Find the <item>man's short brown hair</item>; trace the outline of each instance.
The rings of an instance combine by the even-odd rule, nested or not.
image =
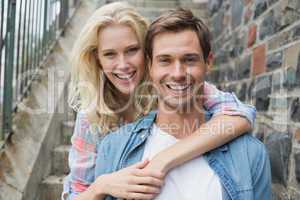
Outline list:
[[[211,50],[211,45],[210,41],[211,39],[211,35],[209,30],[202,20],[194,16],[190,10],[179,8],[175,10],[170,10],[164,13],[154,21],[151,24],[146,35],[145,44],[145,57],[148,63],[152,61],[153,55],[153,43],[155,36],[162,33],[169,32],[179,32],[189,30],[195,31],[198,37],[201,48],[203,52],[203,56],[206,63],[209,54]]]

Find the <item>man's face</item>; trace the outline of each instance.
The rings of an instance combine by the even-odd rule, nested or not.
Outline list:
[[[202,51],[196,32],[189,30],[185,30],[177,33],[170,32],[162,33],[156,36],[153,41],[153,56],[150,71],[150,75],[154,85],[155,86],[160,98],[159,104],[163,103],[165,105],[174,109],[180,109],[185,108],[188,106],[193,106],[197,96],[199,97],[202,93],[203,84],[207,67],[203,57]]]

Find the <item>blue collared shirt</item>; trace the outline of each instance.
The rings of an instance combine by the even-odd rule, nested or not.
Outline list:
[[[219,148],[218,148],[203,155],[209,165],[219,177],[223,190],[223,200],[253,200],[267,200],[271,199],[271,176],[269,158],[266,150],[264,144],[250,134],[246,134]],[[121,128],[105,137],[96,145],[99,153],[96,158],[95,177],[108,173],[114,172],[138,162],[141,161],[145,146],[145,142],[149,135],[156,116],[156,112],[152,112],[140,120],[121,127]],[[107,195],[106,200],[112,200],[116,198]]]

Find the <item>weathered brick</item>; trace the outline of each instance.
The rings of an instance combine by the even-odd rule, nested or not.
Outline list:
[[[266,46],[267,45],[263,44],[257,47],[253,50],[252,65],[252,73],[253,75],[257,75],[262,73],[266,71]]]
[[[251,62],[251,58],[249,54],[248,56],[247,56],[243,58],[242,59],[242,60],[237,63],[236,63],[237,79],[242,80],[240,79],[249,78],[250,74]]]
[[[256,0],[255,3],[254,19],[255,19],[259,16],[264,12],[267,10],[267,1],[265,0]]]
[[[222,5],[223,1],[224,0],[212,0],[208,1],[208,6],[209,12],[211,16],[215,13],[218,12]]]
[[[271,71],[275,69],[280,68],[282,65],[283,59],[283,55],[282,51],[278,51],[280,52],[271,53],[273,54],[268,55],[267,60],[267,70],[270,71]]]
[[[295,133],[295,138],[298,143],[300,143],[300,129],[297,129]],[[299,165],[299,167],[300,167],[300,166]],[[299,175],[300,175],[300,174],[299,173]],[[300,176],[299,177],[300,179]]]
[[[243,32],[239,33],[234,32],[232,35],[231,41],[228,48],[229,49],[231,58],[235,58],[241,55],[242,55],[243,52],[245,48],[246,44],[246,36]]]
[[[265,143],[268,150],[271,164],[272,180],[275,183],[279,183],[285,186],[287,186],[288,177],[289,171],[289,160],[291,152],[291,147],[292,143],[290,135],[286,133],[275,132],[268,135],[265,140]]]
[[[296,152],[298,153],[295,153],[294,157],[295,161],[295,171],[296,179],[300,184],[300,152]]]
[[[223,12],[222,10],[218,12],[212,19],[212,26],[213,30],[212,34],[214,38],[217,38],[224,30],[224,26],[223,22],[224,18],[224,10]]]
[[[232,23],[232,27],[233,29],[237,27],[241,24],[242,20],[242,16],[244,8],[244,5],[242,1],[231,0],[231,9]]]
[[[246,6],[253,3],[253,0],[244,0],[244,3]]]
[[[267,15],[262,22],[260,26],[259,38],[262,40],[269,36],[273,35],[279,31],[281,27],[280,24],[280,19],[279,17],[275,15],[275,11],[273,10],[271,10]]]
[[[268,110],[270,99],[269,94],[270,96],[271,90],[272,80],[270,75],[265,75],[257,78],[256,82],[255,80],[255,85],[252,89],[251,93],[251,97],[253,97],[256,99],[255,104],[257,110],[260,111],[264,111]]]
[[[244,17],[244,24],[247,24],[251,19],[253,15],[253,12],[250,7],[248,7],[245,12]]]
[[[289,67],[285,69],[284,79],[283,86],[289,90],[293,89],[296,85],[297,83],[297,79],[298,81],[297,76],[296,69],[293,67]]]
[[[236,88],[237,90],[236,85],[237,84],[230,84],[226,87],[226,91],[231,92],[237,93],[236,92]]]
[[[230,52],[226,51],[227,50],[220,49],[218,53],[216,54],[214,62],[215,65],[219,65],[227,62],[230,56]]]
[[[270,6],[279,1],[280,0],[268,0],[268,2],[269,6]]]
[[[295,78],[296,76],[296,85],[299,86],[300,86],[300,77],[299,79],[300,75],[300,54],[299,56],[297,66],[296,74]]]
[[[249,84],[248,87],[247,91],[248,101],[249,101],[253,102],[255,97],[255,80],[252,79]]]
[[[273,92],[277,92],[281,89],[282,89],[283,86],[284,76],[283,70],[279,70],[281,71],[275,71],[277,72],[273,73],[272,78],[272,90]]]
[[[292,36],[293,40],[297,40],[300,39],[300,25],[296,26],[294,29],[293,27]]]
[[[291,38],[291,36],[292,32],[288,31],[284,31],[279,33],[273,37],[272,38],[272,39],[268,41],[268,48],[269,50],[273,50],[277,49],[286,44],[292,41]]]
[[[219,74],[220,76],[219,71],[218,69],[212,69],[209,73],[209,78],[207,79],[211,82],[216,83],[219,81]]]
[[[270,105],[271,109],[277,111],[277,112],[286,111],[288,109],[290,101],[290,99],[284,97],[278,96],[276,97],[272,97],[270,101],[271,102]],[[286,119],[285,121],[287,121]]]
[[[279,20],[280,18],[279,25],[280,26],[279,29],[281,30],[296,22],[300,19],[299,11],[300,11],[299,7],[300,3],[298,0],[289,0],[288,2],[286,1],[281,1],[281,6],[276,9],[276,11],[277,15]]]
[[[230,66],[226,68],[225,71],[225,76],[227,79],[225,80],[229,81],[233,81],[237,79],[237,73],[233,66]]]
[[[291,119],[296,122],[300,122],[300,98],[297,98],[293,100],[291,107]]]
[[[245,82],[241,84],[239,88],[237,88],[236,93],[237,97],[242,101],[245,101],[246,100],[247,88],[247,83]]]
[[[256,42],[257,26],[256,24],[253,24],[249,27],[248,32],[248,39],[247,46],[250,47]]]
[[[284,54],[283,65],[285,67],[294,67],[296,69],[298,63],[300,51],[300,42],[298,43],[296,43],[296,44],[289,47],[284,50]]]

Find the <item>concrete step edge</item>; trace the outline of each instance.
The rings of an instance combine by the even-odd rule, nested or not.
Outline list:
[[[47,184],[51,185],[56,184],[63,184],[64,178],[67,176],[65,175],[59,175],[61,176],[53,175],[49,175],[49,176],[45,178],[42,182],[42,184]]]

